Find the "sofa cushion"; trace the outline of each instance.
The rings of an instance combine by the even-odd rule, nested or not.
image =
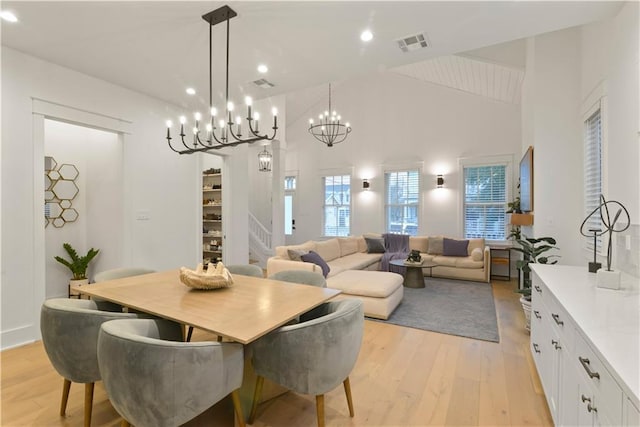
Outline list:
[[[444,238],[443,241],[443,247],[442,256],[448,256],[463,257],[469,256],[468,250],[469,240],[459,240]]]
[[[301,255],[301,261],[315,264],[321,267],[323,275],[326,279],[330,271],[330,267],[320,255],[314,251],[310,251],[309,253]]]
[[[410,236],[410,240],[409,245],[410,250],[417,250],[422,253],[428,253],[428,248],[429,238],[426,236]]]
[[[333,260],[329,263],[333,273],[334,269],[347,270],[362,270],[373,264],[375,264],[379,262],[382,256],[381,254],[356,253]]]
[[[341,257],[340,249],[340,245],[337,238],[334,238],[323,241],[316,242],[316,248],[313,250],[316,252],[327,262],[335,259]]]
[[[367,250],[366,242],[364,237],[362,236],[358,236],[357,238],[356,236],[357,246],[357,252],[366,252]]]
[[[275,250],[276,256],[285,259],[290,259],[288,253],[288,249],[307,251],[315,250],[315,242],[311,240],[299,245],[281,246],[276,247]]]
[[[435,237],[428,237],[428,244],[427,253],[433,255],[441,255],[443,252],[443,237],[439,236]]]
[[[483,261],[476,261],[471,257],[457,257],[456,260],[455,265],[457,268],[472,269],[481,269],[485,266]]]
[[[346,237],[342,238],[338,238],[340,249],[340,256],[342,257],[358,252],[358,242],[357,237]]]
[[[293,261],[302,261],[300,256],[309,252],[308,250],[294,249],[288,249],[287,251],[289,259]]]
[[[383,238],[375,238],[365,237],[365,241],[367,246],[367,253],[371,254],[374,253],[380,254],[385,253],[385,243]]]
[[[483,261],[483,250],[479,248],[474,248],[471,252],[471,257],[473,260],[474,261]]]
[[[477,248],[481,249],[484,253],[485,245],[485,240],[482,238],[478,238],[474,239],[468,239],[469,241],[468,251],[469,255],[470,255],[472,251],[476,248]]]
[[[336,276],[330,278],[327,282],[327,287],[340,290],[345,294],[382,298],[386,298],[393,293],[400,287],[402,287],[403,279],[401,275],[395,273],[352,270],[347,270]]]

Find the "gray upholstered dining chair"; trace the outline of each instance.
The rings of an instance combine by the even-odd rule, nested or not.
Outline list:
[[[238,264],[234,265],[229,265],[225,266],[230,273],[232,274],[263,278],[264,276],[263,270],[259,266],[251,264]],[[193,326],[189,326],[186,341],[190,342],[192,337],[193,331]],[[223,339],[219,337],[218,341],[221,341]]]
[[[263,269],[257,265],[253,264],[237,264],[235,265],[226,265],[226,267],[231,274],[243,275],[247,276],[263,278],[264,274]]]
[[[134,267],[126,267],[124,268],[119,268],[102,271],[95,274],[94,278],[94,282],[96,283],[128,277],[152,273],[156,271],[150,269]]]
[[[244,426],[244,417],[240,405],[238,390],[242,383],[244,360],[242,345],[237,343],[196,342],[188,343],[181,341],[181,329],[175,323],[160,319],[133,319],[107,322],[102,325],[98,340],[98,359],[104,385],[113,407],[125,420],[124,425],[132,424],[138,427],[149,427],[178,426],[195,417],[226,396],[231,393],[235,411],[240,426]],[[170,336],[170,340],[160,338]]]
[[[319,427],[324,427],[324,394],[343,383],[347,400],[350,416],[354,416],[349,379],[349,375],[355,364],[360,350],[363,333],[364,319],[362,301],[353,299],[325,303],[302,315],[299,323],[282,327],[251,344],[252,362],[257,378],[252,407],[248,423],[253,423],[257,410],[257,404],[261,395],[264,377],[297,393],[316,395],[317,422]]]
[[[315,272],[300,270],[285,270],[272,274],[269,279],[295,283],[304,284],[320,287],[326,287],[326,281],[322,274]]]
[[[131,313],[122,313],[119,306],[105,301],[83,300],[61,298],[47,300],[42,304],[40,324],[42,338],[45,350],[54,368],[64,379],[60,411],[60,417],[65,415],[70,388],[72,382],[85,384],[84,419],[84,426],[89,427],[91,422],[94,383],[101,379],[96,352],[98,335],[101,324],[109,320],[134,318],[138,315]]]

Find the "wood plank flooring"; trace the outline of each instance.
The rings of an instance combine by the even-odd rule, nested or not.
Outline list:
[[[359,359],[350,377],[356,417],[350,419],[343,387],[339,387],[325,396],[325,414],[327,427],[352,426],[414,426],[447,425],[454,426],[553,425],[528,347],[529,335],[524,329],[524,317],[515,292],[515,282],[494,281],[493,285],[501,343],[492,343],[369,321],[365,321],[365,332]],[[0,352],[1,386],[0,426],[83,426],[83,386],[75,384],[71,387],[66,418],[58,415],[63,380],[52,368],[40,342]],[[259,406],[255,426],[316,426],[315,398],[289,392]],[[101,384],[97,383],[95,389],[92,426],[119,426],[120,418],[109,402]],[[189,422],[188,426],[231,425],[230,399]],[[205,340],[213,338],[196,330],[194,340]]]

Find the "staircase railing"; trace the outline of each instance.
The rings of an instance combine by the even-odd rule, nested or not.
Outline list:
[[[266,261],[273,254],[272,245],[272,234],[253,214],[249,213],[249,234],[250,254],[261,266],[266,267]]]

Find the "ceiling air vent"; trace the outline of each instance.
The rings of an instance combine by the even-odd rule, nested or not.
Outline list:
[[[266,89],[274,87],[275,85],[265,79],[254,80],[253,82],[255,85],[261,88]]]
[[[399,47],[403,52],[407,52],[429,47],[430,45],[426,33],[420,33],[413,35],[407,36],[396,40]]]

